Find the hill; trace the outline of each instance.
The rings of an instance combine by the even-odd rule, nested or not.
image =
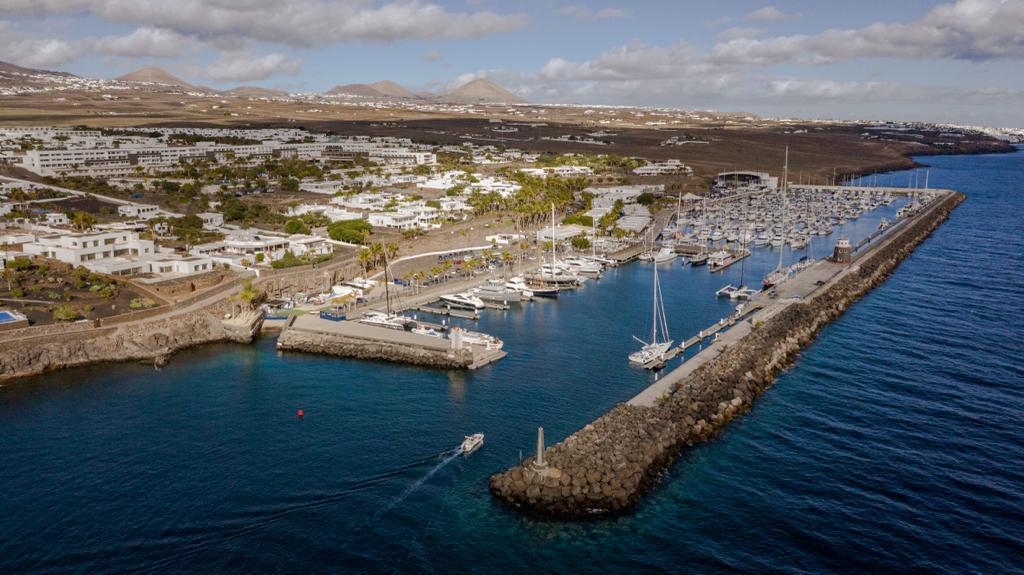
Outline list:
[[[525,101],[509,91],[493,82],[486,79],[480,78],[471,81],[449,92],[440,95],[436,98],[446,102],[463,103],[526,103]]]
[[[116,78],[118,81],[155,83],[188,88],[195,87],[187,82],[159,68],[153,67],[147,67]]]
[[[0,74],[9,75],[27,75],[32,76],[43,75],[69,77],[74,77],[74,75],[66,72],[52,71],[48,70],[28,68],[5,62],[0,61]]]
[[[287,96],[287,92],[268,88],[249,86],[240,86],[225,92],[229,95],[237,97],[258,98],[275,98]]]
[[[384,97],[384,94],[368,84],[355,83],[355,84],[338,85],[325,92],[326,95],[342,95],[366,97]]]
[[[395,98],[418,99],[418,95],[396,83],[389,80],[384,80],[369,85],[372,88],[385,96]]]

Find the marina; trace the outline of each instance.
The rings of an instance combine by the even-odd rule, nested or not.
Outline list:
[[[929,162],[964,165],[960,181],[971,198],[891,278],[830,325],[750,411],[710,441],[688,448],[632,513],[601,522],[540,522],[505,509],[485,492],[487,477],[533,453],[537,425],[553,445],[672,372],[682,358],[673,359],[660,374],[629,368],[624,357],[638,347],[629,335],[649,331],[652,264],[639,263],[608,269],[600,281],[504,312],[481,310],[478,328],[504,339],[510,356],[483,369],[448,371],[300,353],[275,353],[275,337],[262,337],[253,346],[219,345],[183,351],[165,370],[129,363],[86,367],[8,384],[0,401],[6,419],[4,482],[9,486],[5,570],[89,568],[100,558],[113,570],[159,565],[164,570],[222,566],[226,553],[256,570],[286,547],[315,565],[357,570],[369,560],[387,571],[459,572],[471,553],[480,572],[499,572],[526,556],[526,568],[606,573],[609,567],[673,572],[682,560],[710,573],[723,561],[754,570],[766,564],[747,549],[752,543],[770,549],[769,561],[791,558],[821,567],[898,570],[923,549],[956,570],[1012,571],[1012,562],[964,560],[1011,541],[974,537],[973,530],[928,522],[915,509],[936,509],[993,524],[985,510],[998,507],[1004,496],[963,486],[963,481],[1012,481],[1015,446],[1000,421],[1011,422],[1020,404],[1011,393],[1014,372],[999,341],[1011,335],[1000,321],[994,285],[970,298],[964,288],[979,273],[1015,288],[1020,284],[1008,238],[1020,197],[995,193],[1018,178],[1019,167],[993,176],[989,166],[1005,158],[928,158]],[[672,334],[688,340],[736,311],[734,303],[713,293],[727,283],[739,284],[738,265],[713,276],[703,269],[675,265],[658,268]],[[924,480],[922,466],[950,466],[950,437],[967,432],[991,447],[957,452],[956,472]],[[883,217],[894,221],[898,203],[836,230],[856,244],[873,232]],[[792,519],[799,537],[825,536],[853,547],[807,547],[769,534],[774,525]],[[323,548],[308,538],[308,525],[321,525],[358,546]],[[486,432],[484,447],[445,464],[447,456],[469,432]],[[778,252],[756,246],[746,264],[754,271],[775,267]],[[899,334],[930,330],[938,321],[947,327],[928,343],[905,340]],[[419,541],[433,553],[394,554],[394,541]],[[965,427],[981,401],[990,406],[987,423]],[[965,302],[986,312],[965,322],[955,304]],[[881,564],[862,552],[879,545],[894,550]],[[589,358],[589,375],[565,368],[582,354]],[[636,537],[649,529],[673,539],[668,555],[664,541]],[[111,496],[128,502],[129,520],[107,504]],[[42,510],[75,506],[91,510],[90,517]],[[907,497],[913,509],[889,506],[885,495]],[[822,237],[814,252],[826,254],[836,240]],[[101,495],[92,488],[96,477],[112,479]],[[775,495],[752,506],[753,488]],[[153,475],[143,472],[141,460],[158,462]],[[62,545],[53,555],[41,551],[52,541]],[[161,502],[174,499],[186,505],[170,510]],[[415,491],[381,514],[415,484]],[[179,543],[164,545],[170,531]],[[25,560],[38,549],[43,560]]]
[[[914,246],[930,234],[964,198],[961,194],[947,190],[928,191],[925,201],[909,211],[901,208],[902,218],[861,250],[855,250],[845,237],[836,242],[832,258],[811,263],[801,259],[785,278],[773,284],[771,292],[760,292],[728,318],[700,333],[672,353],[683,357],[687,347],[699,346],[699,352],[667,375],[661,377],[627,403],[618,406],[555,446],[545,447],[539,430],[536,455],[491,478],[491,492],[502,501],[538,513],[555,516],[588,516],[621,512],[635,505],[651,480],[684,446],[710,437],[722,426],[749,408],[758,394],[772,384],[774,374],[785,367],[816,332],[884,278]],[[655,264],[655,319],[659,318],[657,306],[657,268]],[[656,349],[658,362],[663,362],[668,349]],[[702,345],[705,337],[713,337],[707,348]],[[654,340],[643,351],[653,350]]]

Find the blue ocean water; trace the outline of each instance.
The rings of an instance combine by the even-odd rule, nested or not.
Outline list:
[[[928,158],[931,185],[961,190],[970,198],[887,281],[829,326],[749,412],[713,441],[687,451],[633,514],[584,524],[525,518],[491,499],[486,479],[530,451],[536,426],[544,425],[549,442],[559,440],[638,391],[657,376],[627,367],[626,356],[649,327],[651,264],[625,266],[557,301],[537,301],[518,311],[486,313],[477,326],[503,338],[511,354],[501,362],[470,374],[278,352],[269,336],[251,346],[217,345],[181,353],[162,371],[138,364],[92,366],[9,383],[0,389],[0,573],[242,572],[425,573],[588,572],[1020,572],[1024,548],[1024,435],[1019,428],[1024,407],[1024,270],[1024,154]],[[740,280],[738,266],[719,275],[675,265],[659,267],[672,334],[681,340],[729,313],[733,307],[712,294],[720,286]],[[778,253],[761,249],[746,263],[747,282],[753,284],[774,265]],[[469,458],[451,456],[463,434],[485,431],[487,444]],[[839,232],[858,239],[899,206],[862,218]],[[811,256],[827,255],[832,239],[814,243]]]

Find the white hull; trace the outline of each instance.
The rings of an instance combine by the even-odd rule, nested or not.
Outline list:
[[[629,354],[629,362],[634,365],[643,367],[653,362],[664,359],[666,354],[674,342],[669,341],[646,345],[639,351]]]

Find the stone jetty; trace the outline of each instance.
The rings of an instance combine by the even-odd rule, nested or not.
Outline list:
[[[323,354],[360,359],[389,361],[443,369],[475,369],[503,358],[507,353],[499,349],[489,349],[481,345],[456,345],[453,340],[399,330],[372,326],[353,321],[330,321],[310,315],[292,317],[278,338],[277,345],[278,350]]]
[[[803,347],[813,341],[819,331],[870,290],[884,281],[902,260],[941,223],[964,198],[962,194],[946,191],[933,203],[863,252],[854,262],[806,298],[790,298],[755,316],[742,339],[705,351],[707,359],[668,388],[652,405],[621,404],[559,443],[544,449],[540,464],[531,456],[521,464],[490,477],[490,491],[499,499],[525,511],[541,515],[573,518],[620,512],[630,509],[685,448],[709,439],[729,421],[750,409],[754,400],[771,385],[777,373],[789,366]]]

